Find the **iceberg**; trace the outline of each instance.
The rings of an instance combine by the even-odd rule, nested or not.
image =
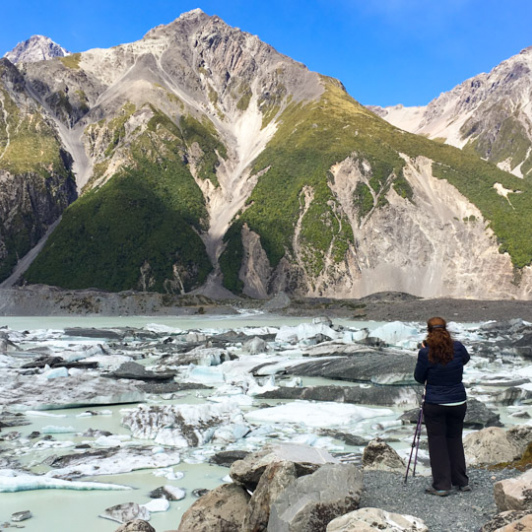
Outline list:
[[[416,327],[410,326],[398,321],[387,323],[373,330],[371,334],[371,337],[379,338],[388,345],[410,349],[416,349],[418,342],[420,342],[424,336]]]
[[[18,475],[20,476],[10,477],[0,476],[0,493],[8,493],[44,489],[61,489],[87,491],[100,490],[112,491],[127,490],[133,489],[129,486],[92,482],[71,481],[30,475]]]
[[[250,422],[261,423],[295,423],[317,428],[352,425],[366,419],[393,416],[394,412],[390,409],[364,407],[350,404],[326,402],[322,402],[318,404],[305,401],[293,401],[295,402],[258,410],[244,414],[245,419]]]

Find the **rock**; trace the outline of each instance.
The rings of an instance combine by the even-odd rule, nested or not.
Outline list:
[[[242,487],[235,484],[224,484],[210,491],[199,499],[184,513],[178,528],[178,532],[240,532],[250,496]]]
[[[20,522],[29,519],[33,517],[31,511],[27,510],[26,511],[22,511],[16,512],[11,515],[11,520],[15,522]]]
[[[499,529],[495,532],[519,532],[528,531],[532,530],[532,514],[528,514],[517,520]]]
[[[385,442],[377,438],[369,442],[363,451],[362,464],[364,469],[386,471],[403,473],[405,471],[406,465],[396,451]]]
[[[464,450],[466,458],[466,462],[470,465],[488,465],[497,464],[503,462],[510,462],[522,456],[517,446],[508,438],[508,434],[504,429],[497,427],[490,427],[468,434],[464,439]]]
[[[504,529],[505,526],[518,522],[524,517],[529,515],[529,511],[520,511],[510,510],[498,514],[491,520],[487,523],[483,525],[479,532],[499,532]],[[525,528],[521,528],[521,530],[528,530]]]
[[[530,443],[532,443],[532,426],[528,425],[518,425],[511,428],[507,431],[507,435],[508,439],[517,449],[521,456],[526,450]]]
[[[514,510],[532,510],[532,469],[515,478],[507,479],[495,483],[494,488],[494,496],[497,507],[499,511]]]
[[[285,443],[281,444],[273,444],[267,445],[260,450],[247,456],[242,460],[235,461],[232,465],[230,471],[230,476],[236,483],[244,485],[250,490],[254,490],[266,468],[270,463],[287,461],[295,463],[297,477],[314,472],[320,466],[327,463],[339,463],[336,459],[325,450],[303,445]]]
[[[411,516],[392,513],[376,508],[363,508],[351,512],[335,519],[327,525],[326,532],[372,532],[376,530],[394,532],[428,532],[428,528],[421,519]]]
[[[158,394],[163,394],[174,393],[182,391],[206,389],[212,389],[212,387],[199,383],[179,382],[144,382],[137,387],[145,393]]]
[[[248,504],[246,514],[242,526],[242,532],[262,532],[267,530],[271,506],[278,498],[291,482],[297,479],[296,469],[294,463],[290,462],[272,462],[266,468],[260,479],[258,484]]]
[[[290,298],[288,296],[284,291],[279,291],[274,297],[264,304],[264,309],[270,311],[275,310],[279,310],[284,309],[290,306],[291,302]]]
[[[197,498],[203,497],[203,496],[207,494],[210,490],[203,488],[197,488],[192,491],[192,495]]]
[[[249,451],[235,450],[230,450],[228,451],[221,451],[212,456],[209,461],[214,464],[226,467],[230,467],[236,460],[241,460],[251,453]]]
[[[144,520],[136,519],[137,520],[130,521],[126,523],[121,525],[115,532],[157,532],[149,523]]]
[[[358,447],[366,446],[369,443],[367,439],[361,437],[350,433],[346,433],[333,429],[324,429],[319,431],[319,435],[330,437],[342,441],[348,445]]]
[[[99,515],[99,517],[115,521],[119,523],[125,523],[137,519],[141,519],[147,521],[151,518],[148,510],[142,506],[133,502],[116,505],[108,508],[103,512],[105,513]]]
[[[314,473],[297,479],[290,484],[272,506],[267,531],[272,532],[306,532],[323,531],[328,523],[337,517],[358,508],[362,489],[362,472],[352,464],[327,464],[322,466]]]

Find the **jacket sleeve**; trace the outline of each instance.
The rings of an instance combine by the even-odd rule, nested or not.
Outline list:
[[[468,364],[466,363],[470,360],[470,356],[466,348],[461,344],[462,357],[462,361],[463,365]]]
[[[419,350],[418,357],[416,367],[414,373],[414,378],[418,383],[423,384],[427,381],[428,365],[428,357],[422,353],[422,350]]]

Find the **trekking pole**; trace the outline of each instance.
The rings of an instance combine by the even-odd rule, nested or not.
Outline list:
[[[415,432],[414,437],[412,442],[410,455],[406,471],[404,480],[404,484],[406,486],[413,454],[415,449],[415,455],[413,467],[413,471],[412,476],[415,477],[415,472],[418,455],[422,426],[423,416],[423,412],[424,394],[422,398]]]

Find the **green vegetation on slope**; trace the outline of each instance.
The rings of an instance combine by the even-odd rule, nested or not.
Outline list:
[[[63,220],[43,251],[24,276],[31,283],[44,283],[67,288],[83,288],[94,287],[111,291],[119,291],[137,288],[141,289],[141,268],[147,266],[148,289],[161,292],[169,290],[166,281],[174,279],[174,265],[178,271],[182,282],[186,290],[203,283],[211,268],[202,241],[186,220],[187,213],[182,214],[173,204],[176,198],[166,198],[160,191],[173,189],[176,176],[171,170],[157,177],[157,168],[145,161],[138,169],[126,171],[121,176],[116,176],[100,189],[89,192],[72,205],[64,214]]]
[[[121,120],[109,122],[112,153],[126,142],[131,163],[102,186],[87,193],[67,210],[62,222],[26,275],[28,282],[50,284],[68,288],[82,288],[93,287],[113,291],[146,288],[157,292],[189,290],[203,283],[212,268],[203,243],[197,232],[205,227],[207,216],[203,195],[190,173],[184,157],[186,146],[182,130],[164,114],[152,108],[153,114],[146,129],[133,140],[124,138],[126,124]],[[193,122],[193,131],[205,132]],[[175,279],[176,271],[180,280]]]
[[[274,268],[286,253],[292,253],[292,241],[300,210],[300,196],[304,186],[311,186],[316,198],[304,218],[301,235],[311,250],[309,273],[317,274],[324,265],[324,258],[331,245],[337,248],[333,255],[336,260],[341,260],[349,242],[353,240],[350,226],[338,218],[335,197],[326,184],[330,167],[351,155],[359,161],[366,161],[371,167],[369,183],[376,197],[376,201],[366,184],[358,184],[353,200],[361,219],[372,210],[386,205],[386,194],[391,186],[401,197],[413,201],[413,191],[403,175],[404,160],[399,153],[413,158],[424,156],[433,160],[435,176],[446,179],[479,208],[499,239],[502,251],[509,251],[515,266],[521,267],[532,262],[532,218],[530,185],[467,152],[399,130],[361,106],[332,81],[327,80],[325,93],[319,101],[289,105],[281,116],[278,132],[254,164],[254,172],[268,169],[259,180],[248,202],[248,208],[240,216],[238,224],[247,223],[250,229],[258,233],[271,264]],[[492,188],[497,181],[507,188],[524,192],[510,196],[512,206]],[[227,237],[227,253],[238,249],[240,235],[236,231]]]

